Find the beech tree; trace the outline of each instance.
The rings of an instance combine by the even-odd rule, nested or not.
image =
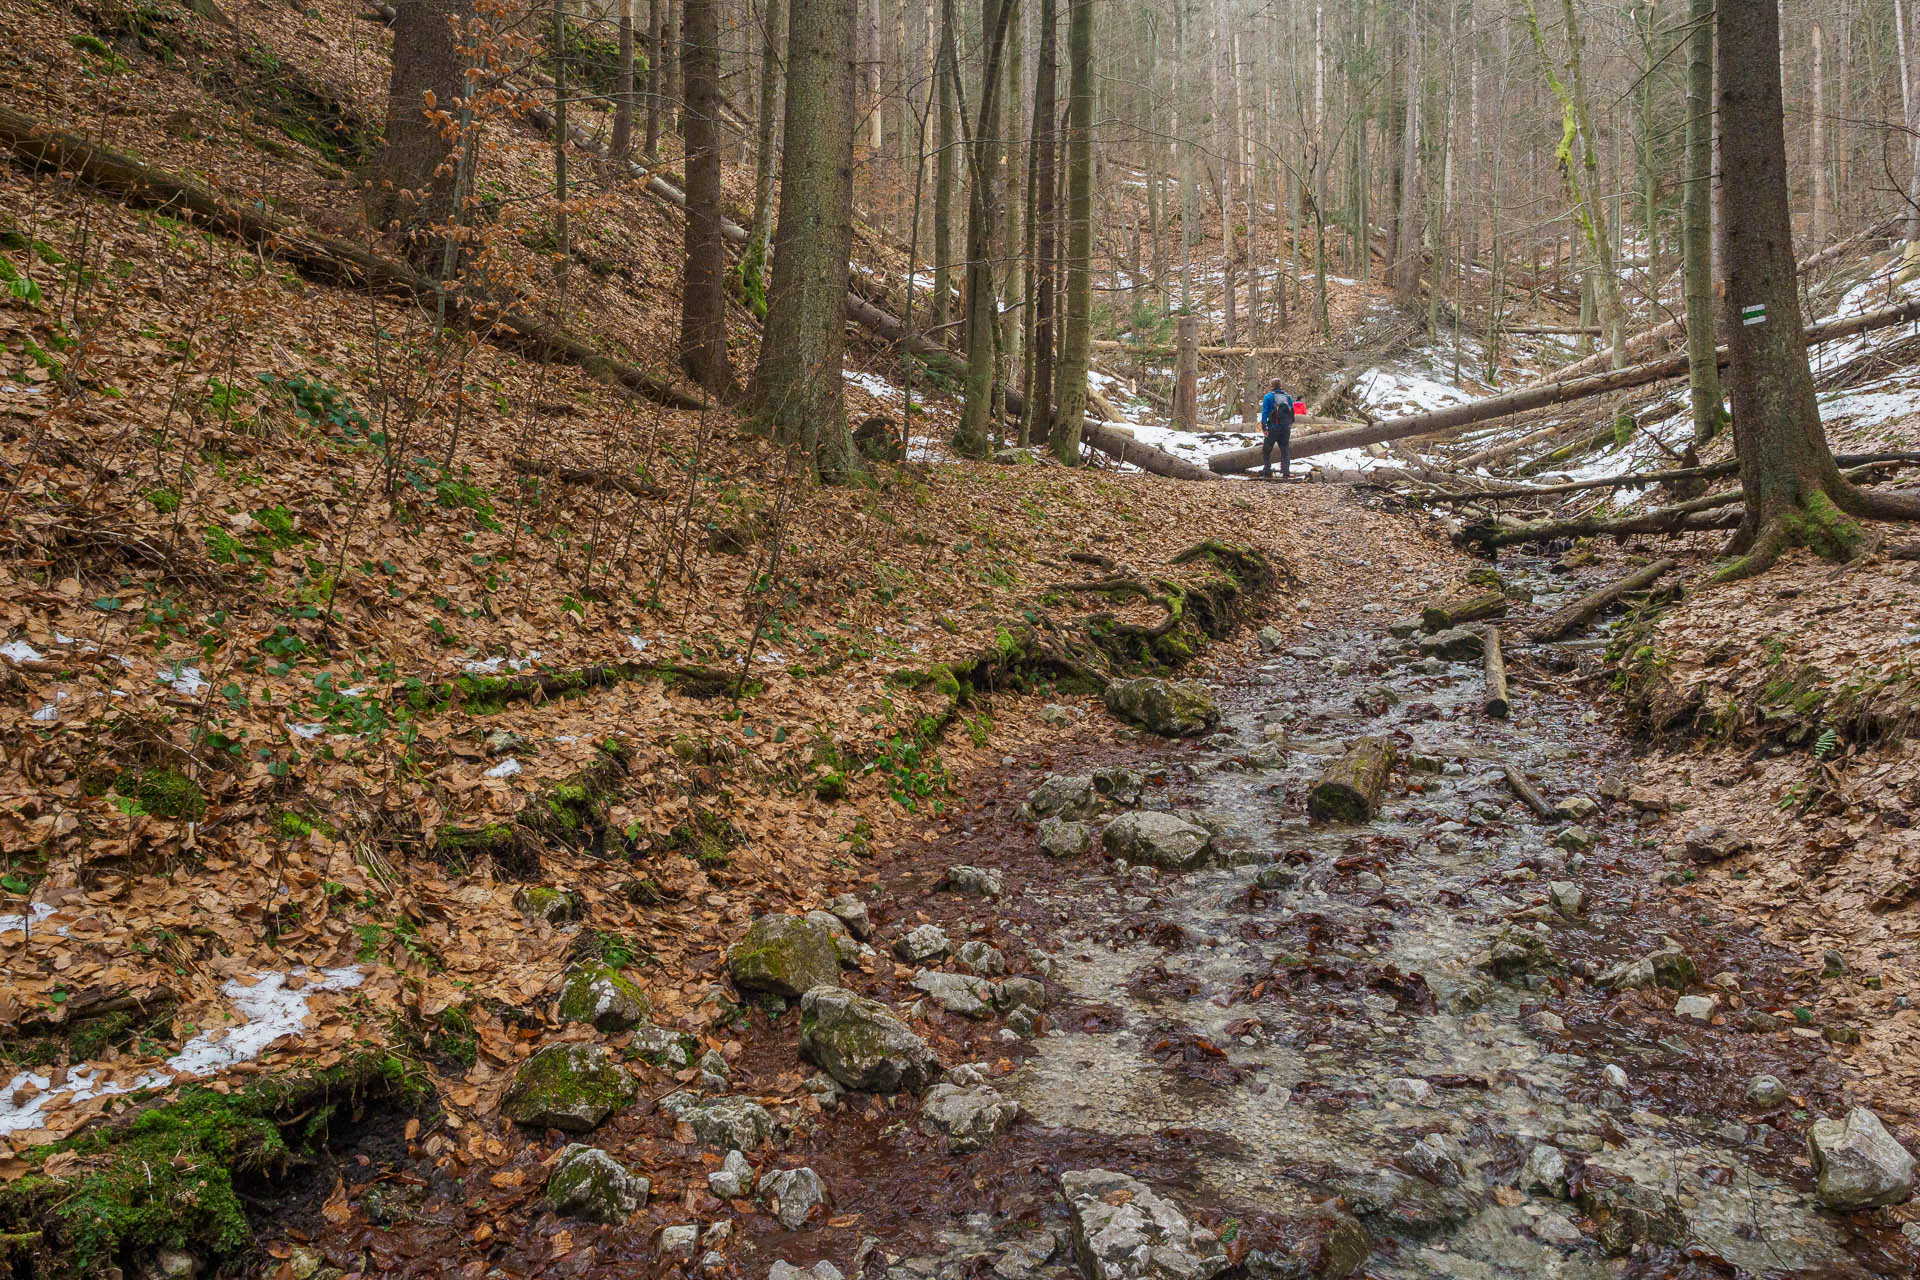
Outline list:
[[[1069,463],[1077,462],[1087,402],[1087,376],[1090,368],[1092,304],[1092,129],[1094,106],[1092,0],[1070,0],[1068,25],[1069,97],[1066,136],[1066,183],[1067,267],[1063,329],[1054,390],[1055,418],[1051,441],[1056,456]]]
[[[702,389],[725,396],[733,387],[726,340],[726,254],[722,228],[722,163],[719,145],[720,60],[717,0],[684,0],[684,73],[688,99],[684,114],[687,214],[685,223],[680,358],[683,369]]]
[[[787,84],[784,118],[785,146],[766,321],[749,406],[774,439],[803,451],[815,473],[828,482],[846,482],[862,472],[846,421],[843,369],[846,299],[852,243],[855,92],[854,40],[857,0],[793,0],[789,5]]]
[[[1920,519],[1920,493],[1877,492],[1856,487],[1841,476],[1823,431],[1804,339],[1787,183],[1779,15],[1775,0],[1718,0],[1719,130],[1726,189],[1726,319],[1729,335],[1733,428],[1745,506],[1744,519],[1728,550],[1740,557],[1721,570],[1723,579],[1763,572],[1788,547],[1805,546],[1826,558],[1847,559],[1864,541],[1855,518]]]

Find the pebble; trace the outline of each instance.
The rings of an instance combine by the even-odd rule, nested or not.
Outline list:
[[[1789,1099],[1789,1093],[1783,1082],[1771,1074],[1758,1074],[1746,1083],[1745,1096],[1748,1105],[1761,1110],[1773,1110],[1786,1104]]]
[[[1675,1002],[1674,1013],[1678,1016],[1704,1021],[1710,1021],[1717,1010],[1717,998],[1713,996],[1682,996]]]

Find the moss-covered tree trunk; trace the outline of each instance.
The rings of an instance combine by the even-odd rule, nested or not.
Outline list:
[[[1824,436],[1804,340],[1787,191],[1778,12],[1774,0],[1718,0],[1718,39],[1721,151],[1726,187],[1726,320],[1730,335],[1730,383],[1735,441],[1746,512],[1729,550],[1744,555],[1721,571],[1724,578],[1764,571],[1785,548],[1801,544],[1828,558],[1850,558],[1863,540],[1853,516],[1920,520],[1920,494],[1870,493],[1843,480]]]
[[[407,260],[426,271],[440,270],[443,238],[437,231],[452,220],[456,185],[452,115],[465,91],[464,63],[459,50],[460,27],[472,18],[471,0],[397,0],[393,25],[394,49],[388,95],[385,143],[371,164],[366,212],[370,226],[405,238]]]
[[[846,422],[843,370],[846,302],[852,235],[852,197],[855,69],[852,61],[856,0],[794,0],[790,7],[784,158],[767,319],[753,387],[753,409],[775,439],[804,450],[822,479],[839,483],[859,475],[860,465]]]
[[[721,227],[723,194],[718,114],[721,103],[718,0],[685,0],[683,57],[688,98],[685,119],[686,167],[683,290],[679,358],[683,369],[701,388],[724,397],[732,386],[726,331],[726,250]]]
[[[1067,195],[1067,272],[1064,322],[1054,390],[1055,426],[1050,440],[1056,456],[1068,463],[1077,462],[1087,402],[1087,378],[1091,353],[1092,154],[1091,135],[1094,108],[1092,0],[1069,0],[1069,100],[1066,139]]]
[[[1716,356],[1715,311],[1712,283],[1712,116],[1713,0],[1690,0],[1691,31],[1688,36],[1687,121],[1685,135],[1685,180],[1682,227],[1689,373],[1695,446],[1704,446],[1721,429],[1724,406]]]
[[[1029,222],[1034,253],[1029,294],[1030,317],[1028,347],[1031,372],[1022,424],[1022,439],[1045,443],[1051,430],[1054,365],[1056,221],[1055,213],[1057,102],[1057,17],[1055,0],[1039,0],[1038,49],[1033,105]]]

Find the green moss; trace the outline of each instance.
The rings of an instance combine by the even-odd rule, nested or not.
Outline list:
[[[26,1153],[37,1167],[54,1154],[70,1152],[82,1159],[74,1176],[56,1180],[37,1172],[0,1186],[0,1227],[42,1230],[54,1245],[52,1276],[96,1274],[137,1254],[161,1248],[187,1249],[220,1264],[244,1254],[252,1240],[242,1193],[285,1172],[299,1154],[321,1147],[340,1106],[380,1097],[418,1108],[431,1096],[431,1087],[410,1062],[393,1055],[367,1053],[329,1071],[268,1078],[229,1095],[190,1086],[172,1103],[147,1110],[125,1125],[93,1128],[73,1138]]]
[[[114,783],[114,790],[122,797],[130,801],[140,813],[173,819],[196,820],[205,812],[206,799],[199,785],[179,770],[169,767],[156,767],[123,772]]]
[[[150,491],[145,496],[156,512],[163,515],[175,513],[180,505],[179,495],[172,490],[163,488]]]
[[[283,839],[298,839],[316,833],[331,837],[336,833],[331,825],[318,818],[292,810],[283,810],[274,815],[272,822],[273,833]]]
[[[104,41],[93,35],[85,33],[77,33],[69,37],[69,43],[74,49],[99,57],[112,59],[114,55],[112,49]]]

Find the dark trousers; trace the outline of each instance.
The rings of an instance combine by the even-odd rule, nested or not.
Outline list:
[[[1268,429],[1264,436],[1262,451],[1264,472],[1270,477],[1274,447],[1278,445],[1280,452],[1282,478],[1290,478],[1290,462],[1289,453],[1291,425],[1283,427]]]

